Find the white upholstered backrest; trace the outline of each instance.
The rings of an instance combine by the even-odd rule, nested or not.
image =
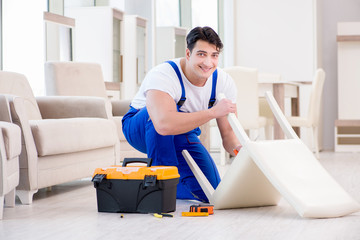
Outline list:
[[[310,103],[308,113],[308,117],[311,122],[312,122],[313,126],[317,126],[319,123],[321,106],[321,102],[323,90],[323,88],[325,80],[325,73],[323,69],[317,69],[314,76],[310,98]]]
[[[257,69],[243,67],[237,66],[226,68],[223,70],[228,73],[233,79],[236,85],[238,93],[237,96],[237,116],[244,129],[259,129],[259,120],[258,122],[259,114],[259,105],[258,82],[258,73]]]

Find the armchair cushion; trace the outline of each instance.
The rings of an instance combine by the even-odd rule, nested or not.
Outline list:
[[[17,125],[6,122],[1,122],[1,128],[4,140],[5,150],[7,160],[12,159],[20,155],[21,149],[21,138],[21,134],[20,129]]]
[[[130,108],[131,100],[113,100],[111,101],[112,107],[112,112],[113,116],[123,116],[127,113]]]
[[[118,140],[114,132],[116,132],[116,125],[107,119],[97,118],[68,118],[66,119],[53,119],[35,120],[29,121],[31,129],[34,139],[37,151],[39,156],[44,156],[67,153],[84,151],[99,148],[114,146]]]
[[[71,96],[47,96],[45,97],[37,97],[36,100],[40,110],[43,119],[53,118],[51,119],[62,118],[90,117],[108,118],[106,110],[106,102],[104,98],[98,97]]]
[[[126,139],[123,133],[122,128],[122,117],[118,116],[115,117],[114,115],[113,119],[117,127],[118,136],[120,141],[126,141]],[[122,148],[121,150],[123,150]]]

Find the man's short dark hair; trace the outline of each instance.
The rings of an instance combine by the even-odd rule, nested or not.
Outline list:
[[[219,51],[223,48],[223,44],[217,33],[211,28],[206,26],[207,27],[196,27],[191,30],[188,34],[186,38],[187,43],[187,47],[191,53],[195,45],[198,40],[202,40],[214,45],[215,45],[217,50]]]

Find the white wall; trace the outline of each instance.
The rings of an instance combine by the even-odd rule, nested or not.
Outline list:
[[[319,47],[319,33],[317,30],[317,20],[318,10],[316,6],[317,0],[290,1],[282,0],[234,0],[234,65],[256,68],[261,73],[271,73],[280,74],[283,80],[288,81],[302,81],[311,82],[316,68],[320,67],[318,59]],[[311,87],[300,87],[300,116],[307,115]],[[311,146],[311,139],[309,139],[307,129],[302,129],[301,134],[301,138],[307,145]],[[289,115],[289,102],[285,106]]]
[[[234,0],[224,0],[224,7],[223,11],[224,21],[224,30],[223,28],[224,35],[223,39],[221,39],[224,45],[223,51],[222,53],[224,61],[224,66],[233,66],[234,64],[234,32],[235,28],[234,23]]]
[[[3,8],[3,70],[17,72],[25,75],[27,78],[33,90],[35,95],[44,95],[44,70],[45,48],[44,24],[43,17],[43,12],[46,11],[47,1],[45,0],[40,1],[16,0],[2,0]]]
[[[323,52],[322,50],[323,67],[326,73],[326,78],[324,87],[323,106],[324,111],[323,118],[323,145],[324,149],[334,149],[334,122],[337,117],[338,110],[337,97],[337,44],[336,40],[337,30],[337,22],[360,22],[360,2],[357,0],[323,0],[321,4],[322,14],[321,20],[322,30],[322,40]]]
[[[284,80],[293,81],[311,81],[316,65],[314,57],[316,49],[314,26],[314,21],[316,17],[313,6],[314,0],[293,1],[279,0],[238,0],[234,2],[235,16],[235,64],[250,67],[255,67],[261,72],[272,72],[281,74]]]

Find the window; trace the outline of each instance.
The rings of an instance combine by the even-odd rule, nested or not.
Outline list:
[[[192,12],[192,27],[202,26],[208,26],[212,28],[217,32],[218,32],[218,0],[192,0],[192,4],[191,8]]]
[[[46,47],[45,51],[46,57],[45,56],[46,61],[69,61],[73,60],[72,47],[72,35],[73,27],[75,27],[75,20],[71,18],[65,17],[64,16],[48,12],[44,12],[45,30],[45,41]]]

